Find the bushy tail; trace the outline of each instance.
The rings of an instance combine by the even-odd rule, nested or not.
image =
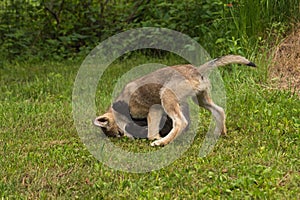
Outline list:
[[[203,73],[213,68],[223,66],[230,64],[241,64],[253,67],[257,67],[256,66],[255,64],[244,57],[237,55],[225,55],[227,56],[220,57],[210,61],[200,66],[198,70],[199,70],[200,73]]]

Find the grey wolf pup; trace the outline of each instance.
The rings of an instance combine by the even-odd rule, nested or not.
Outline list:
[[[94,125],[99,126],[107,136],[119,137],[123,136],[139,138],[146,138],[153,141],[150,146],[163,146],[173,141],[176,137],[187,129],[190,122],[189,115],[189,110],[187,102],[187,97],[192,97],[193,101],[200,106],[210,111],[216,121],[215,133],[226,135],[225,116],[224,110],[213,102],[209,94],[210,87],[210,82],[208,78],[208,72],[213,68],[230,64],[241,64],[253,67],[257,67],[254,63],[239,55],[228,55],[212,60],[198,67],[195,67],[189,64],[185,65],[178,65],[159,69],[151,73],[133,81],[127,84],[121,93],[109,108],[106,113],[98,117],[94,121]]]

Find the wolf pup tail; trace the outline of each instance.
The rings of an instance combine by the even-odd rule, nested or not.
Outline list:
[[[217,67],[224,66],[230,64],[240,64],[249,66],[253,67],[257,67],[256,66],[255,64],[244,57],[237,55],[226,55],[207,62],[199,67],[198,70],[201,73],[203,73],[209,70]]]

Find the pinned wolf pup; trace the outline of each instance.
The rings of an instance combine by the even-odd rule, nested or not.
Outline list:
[[[189,108],[187,102],[187,97],[192,97],[193,101],[200,106],[210,111],[216,121],[215,133],[226,135],[225,116],[224,110],[213,102],[209,94],[210,84],[208,77],[208,71],[215,67],[224,66],[230,64],[241,64],[253,67],[257,67],[254,63],[239,55],[228,55],[212,60],[198,67],[190,65],[178,65],[159,69],[151,73],[133,81],[127,84],[119,96],[109,108],[106,113],[98,117],[94,120],[94,124],[102,129],[107,136],[118,137],[125,136],[139,138],[146,138],[153,141],[150,146],[163,146],[173,141],[176,137],[187,129],[190,122],[189,115]]]

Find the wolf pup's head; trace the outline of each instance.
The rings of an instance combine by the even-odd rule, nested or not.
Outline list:
[[[106,135],[110,137],[120,137],[124,135],[124,133],[118,126],[116,122],[112,113],[110,112],[108,112],[98,117],[94,120],[94,125],[100,127],[104,133]]]

